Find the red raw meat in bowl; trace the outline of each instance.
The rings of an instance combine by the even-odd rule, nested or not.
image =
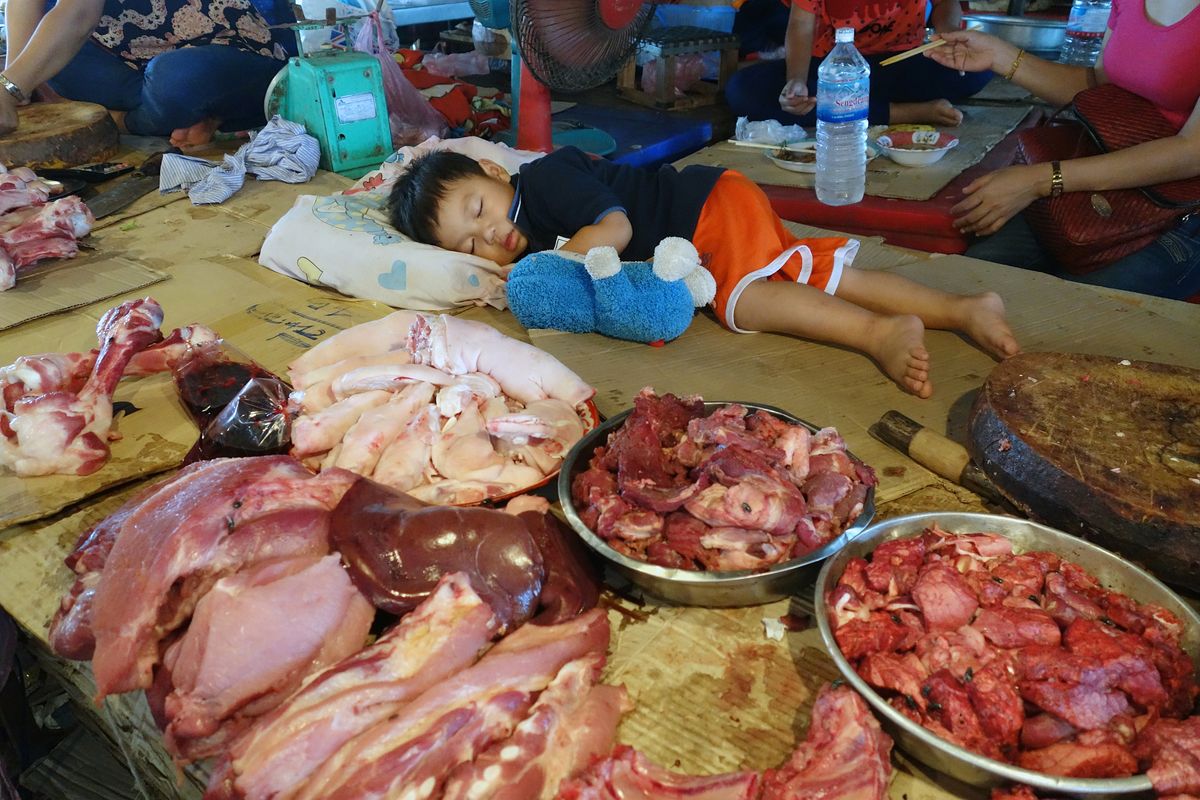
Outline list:
[[[1070,686],[1071,653],[1058,647],[1059,631],[1041,623],[1048,614],[1064,627],[1062,643],[1091,661],[1083,666],[1094,674],[1106,668],[1104,649],[1121,661],[1133,662],[1120,615],[1139,604],[1164,609],[1175,618],[1182,665],[1200,668],[1200,616],[1161,582],[1117,555],[1061,531],[1021,519],[987,514],[936,512],[893,518],[873,525],[826,562],[816,583],[815,609],[821,636],[844,679],[868,701],[898,745],[921,761],[966,783],[987,787],[1012,782],[1029,785],[1041,792],[1079,796],[1133,795],[1152,791],[1150,776],[1136,773],[1136,759],[1127,765],[1124,778],[1066,777],[1023,767],[1002,758],[1015,758],[1030,767],[1052,757],[1074,758],[1069,745],[1083,743],[1089,756],[1131,759],[1137,742],[1103,752],[1106,743],[1089,737],[1092,724],[1131,713],[1130,701],[1150,705],[1167,703],[1159,686],[1126,669],[1117,692],[1088,692],[1087,702],[1067,691],[1045,691]],[[973,578],[975,593],[985,600],[973,624],[940,634],[948,640],[937,671],[925,662],[923,679],[906,669],[906,659],[929,660],[930,621],[919,618],[923,607],[938,606],[937,620],[950,625],[975,609],[952,577],[929,573],[924,554],[908,564],[898,540],[913,541],[934,525],[949,534],[992,533],[1010,542],[1015,558],[1005,560],[1006,572]],[[1046,602],[1037,610],[1041,581],[1065,574],[1087,581],[1087,573],[1098,583],[1097,592],[1117,592],[1137,602],[1103,611],[1097,618]],[[885,577],[892,582],[884,593],[911,596],[911,610],[888,603],[867,624],[847,629],[847,614],[861,618],[852,607],[853,596],[883,585]],[[927,718],[930,707],[942,720],[958,706],[985,710],[977,716],[984,736],[972,736],[966,726],[946,733],[971,748],[950,742],[911,718]],[[997,656],[990,665],[1012,663],[1022,681],[1020,695],[1006,699],[983,652],[988,646],[1020,659],[1014,663]],[[885,564],[890,575],[875,574],[864,559],[891,542]],[[1037,576],[1022,569],[1025,556],[1060,565]],[[891,703],[870,684],[893,687]],[[965,691],[987,693],[986,704],[964,695]],[[972,648],[968,635],[980,630],[979,647]],[[1179,704],[1191,706],[1194,696],[1185,691]],[[1087,599],[1077,594],[1071,600],[1082,610]],[[1024,725],[1013,728],[1010,717],[1024,717]],[[1059,590],[1047,588],[1044,597],[1055,599]],[[992,589],[1006,596],[989,603]],[[1180,687],[1163,680],[1175,695]],[[837,636],[830,617],[837,615]],[[1021,608],[1027,590],[1029,604]],[[981,663],[966,665],[975,656]],[[1064,719],[1072,716],[1078,728]]]
[[[578,476],[588,471],[597,448],[607,446],[609,435],[624,426],[633,409],[613,417],[579,441],[565,459],[559,476],[558,491],[564,512],[571,527],[617,576],[633,584],[649,595],[680,604],[725,607],[761,604],[789,596],[814,576],[821,563],[866,527],[874,515],[874,485],[867,485],[860,512],[829,540],[809,551],[764,568],[706,571],[654,564],[617,551],[584,520],[587,510],[575,502],[572,490]],[[809,433],[817,433],[820,429],[777,408],[752,402],[703,401],[704,419],[715,419],[715,413],[735,405],[745,407],[748,418],[756,412],[764,412],[776,420],[802,427]],[[659,490],[649,487],[644,493],[642,507],[674,507],[679,499],[666,496]],[[741,467],[731,462],[723,468],[732,471]],[[856,465],[862,464],[847,451],[846,455]]]

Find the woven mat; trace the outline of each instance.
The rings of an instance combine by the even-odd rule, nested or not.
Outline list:
[[[74,259],[57,259],[41,263],[19,273],[16,286],[0,295],[0,330],[5,330],[35,319],[86,305],[151,285],[166,279],[168,275],[121,256],[84,250]]]
[[[981,160],[985,154],[1018,125],[1033,108],[1027,105],[1009,107],[993,106],[962,106],[964,121],[953,133],[960,139],[960,144],[933,165],[922,167],[901,166],[882,155],[868,163],[866,194],[879,197],[915,200],[930,199],[963,171]],[[814,176],[809,173],[792,172],[776,166],[765,155],[768,151],[721,142],[705,148],[675,163],[677,167],[693,164],[717,165],[737,170],[759,184],[813,188]]]

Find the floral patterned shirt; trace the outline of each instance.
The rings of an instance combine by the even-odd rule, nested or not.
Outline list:
[[[287,56],[276,43],[266,21],[249,0],[106,0],[103,13],[91,38],[135,67],[141,67],[160,54],[183,47],[214,44],[227,45],[281,60]]]

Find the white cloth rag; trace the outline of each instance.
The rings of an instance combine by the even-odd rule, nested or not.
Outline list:
[[[195,157],[175,154],[165,154],[161,165],[159,190],[162,194],[186,189],[193,204],[211,204],[224,202],[243,186],[246,173],[254,174],[260,180],[278,180],[290,183],[304,183],[314,176],[320,160],[319,142],[306,132],[302,125],[275,116],[234,154],[225,156],[222,164]]]

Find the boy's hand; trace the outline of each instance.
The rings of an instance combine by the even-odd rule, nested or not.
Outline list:
[[[806,80],[794,79],[788,81],[784,86],[779,97],[780,108],[784,111],[798,116],[802,116],[812,111],[816,105],[816,98],[809,96]]]
[[[563,245],[561,249],[585,255],[591,248],[601,246],[612,246],[621,254],[632,238],[632,227],[626,214],[622,211],[613,211],[604,216],[599,222],[582,228]]]

